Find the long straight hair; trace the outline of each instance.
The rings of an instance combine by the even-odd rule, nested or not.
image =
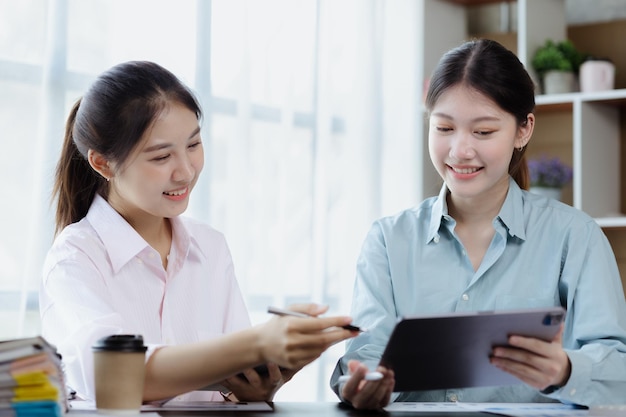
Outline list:
[[[495,41],[486,39],[480,39],[466,42],[443,55],[432,75],[426,99],[426,109],[431,112],[441,95],[451,87],[462,84],[478,91],[491,99],[501,108],[515,117],[519,127],[528,123],[527,116],[535,110],[535,85],[525,68],[514,53]],[[527,163],[525,156],[526,148],[514,150],[509,166],[508,172],[522,189],[528,189],[530,181]]]
[[[107,200],[109,190],[108,181],[95,171],[88,162],[88,151],[91,149],[101,154],[109,161],[121,166],[136,147],[148,129],[167,105],[176,102],[183,105],[194,113],[199,121],[202,116],[201,108],[193,93],[172,73],[156,63],[145,61],[130,61],[113,67],[99,76],[83,97],[76,102],[71,110],[66,123],[64,140],[60,157],[57,164],[52,196],[56,203],[55,235],[68,225],[78,221],[85,217],[97,192]]]

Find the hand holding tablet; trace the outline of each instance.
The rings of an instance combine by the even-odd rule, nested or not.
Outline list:
[[[508,336],[513,335],[531,337],[543,340],[551,340],[558,332],[565,317],[565,310],[560,307],[515,310],[461,312],[435,315],[406,317],[398,322],[391,335],[381,359],[379,365],[395,371],[395,392],[441,389],[522,384],[521,380],[491,364],[490,357],[493,348],[497,346],[507,346]]]

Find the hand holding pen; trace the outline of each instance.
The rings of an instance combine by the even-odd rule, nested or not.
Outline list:
[[[268,313],[282,316],[291,316],[305,318],[315,317],[308,314],[279,308],[275,307],[269,306],[267,311]],[[363,332],[366,330],[352,324],[348,324],[340,327],[344,329],[359,332]]]
[[[269,312],[278,316],[301,317],[300,319],[276,318],[254,327],[259,328],[260,346],[262,351],[261,358],[263,362],[271,362],[288,369],[299,369],[317,358],[329,347],[339,342],[356,336],[361,329],[351,324],[351,318],[347,316],[321,317],[329,307],[315,304],[293,304],[286,309],[270,308]]]

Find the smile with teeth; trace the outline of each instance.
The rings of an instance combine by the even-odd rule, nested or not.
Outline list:
[[[165,195],[174,196],[179,196],[184,194],[187,192],[188,188],[186,187],[187,188],[180,189],[180,190],[164,192]]]
[[[471,168],[460,168],[452,167],[451,165],[451,169],[455,172],[461,174],[470,174],[478,171],[481,168],[475,168],[477,167]]]

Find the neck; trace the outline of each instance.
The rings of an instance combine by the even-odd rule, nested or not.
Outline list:
[[[507,182],[502,186],[497,186],[485,193],[480,195],[466,198],[448,194],[447,199],[448,209],[451,216],[459,223],[482,224],[486,222],[491,223],[501,210],[508,191],[508,177]]]

